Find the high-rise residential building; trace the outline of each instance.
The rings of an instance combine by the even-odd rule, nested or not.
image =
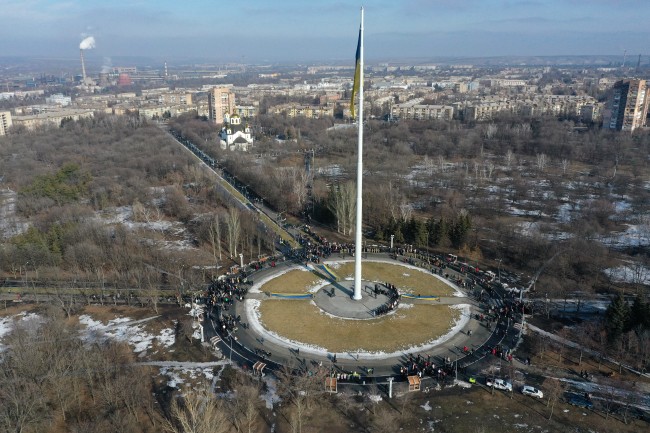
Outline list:
[[[648,105],[650,101],[646,80],[634,79],[629,79],[616,82],[613,88],[613,93],[608,105],[608,108],[603,120],[603,128],[631,132],[646,125],[646,119],[648,112]]]
[[[0,111],[0,136],[5,135],[7,131],[8,128],[12,126],[12,117],[10,112],[8,111]]]
[[[232,114],[235,109],[235,95],[230,88],[224,87],[213,87],[208,94],[209,114],[209,118],[214,122],[218,124],[223,124],[227,115]]]

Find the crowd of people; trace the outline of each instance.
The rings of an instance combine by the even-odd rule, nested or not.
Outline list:
[[[410,355],[407,361],[400,368],[400,374],[405,377],[416,375],[421,378],[425,376],[431,377],[439,381],[443,381],[448,377],[454,373],[454,364],[450,358],[445,358],[442,362],[436,365],[429,354],[426,358],[419,354],[415,355],[417,356]]]
[[[218,325],[222,332],[234,331],[241,322],[241,316],[237,316],[226,313],[233,307],[236,301],[242,301],[248,291],[248,286],[252,284],[252,281],[248,280],[245,275],[222,278],[211,283],[208,287],[204,297],[205,305],[213,314],[216,319]]]
[[[387,297],[387,301],[383,304],[376,308],[372,312],[373,316],[378,316],[389,313],[389,312],[394,310],[398,307],[400,299],[400,294],[396,287],[392,284],[388,283],[384,283],[383,288],[380,284],[375,284],[373,292],[376,298],[379,294]]]

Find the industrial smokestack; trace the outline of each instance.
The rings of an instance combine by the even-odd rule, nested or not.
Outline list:
[[[85,84],[87,79],[85,65],[84,54],[84,50],[92,49],[95,48],[95,40],[93,36],[88,36],[81,41],[79,46],[80,50],[80,56],[81,60],[82,72],[83,83]]]
[[[82,40],[80,44],[79,48],[83,50],[96,48],[95,47],[95,40],[93,36],[89,36]]]
[[[84,57],[84,50],[82,49],[80,49],[80,55],[82,71],[82,82],[85,83],[86,81],[86,73]]]

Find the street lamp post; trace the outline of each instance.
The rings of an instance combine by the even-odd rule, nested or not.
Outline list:
[[[243,270],[244,265],[243,260],[243,253],[239,253],[240,261],[240,266]]]
[[[233,337],[231,332],[229,332],[230,347],[229,356],[229,363],[232,363],[232,343]]]

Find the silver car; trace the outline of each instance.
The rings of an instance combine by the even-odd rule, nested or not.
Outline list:
[[[525,384],[522,388],[522,394],[531,396],[539,398],[543,398],[543,392],[540,390],[534,387],[526,385]]]

